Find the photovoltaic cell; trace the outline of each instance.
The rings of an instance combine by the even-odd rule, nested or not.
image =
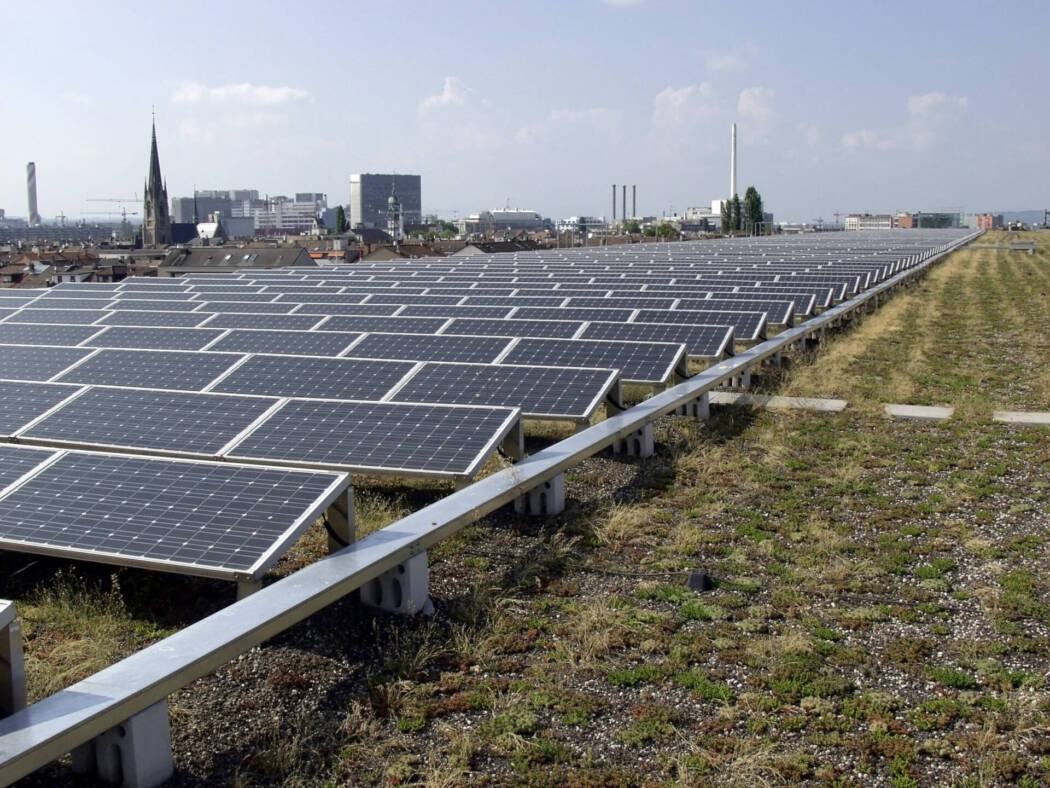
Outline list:
[[[0,436],[9,437],[48,410],[79,391],[80,387],[56,384],[6,381],[0,381]],[[4,351],[0,348],[0,359]]]
[[[682,344],[668,343],[522,338],[500,363],[509,364],[533,364],[585,368],[618,368],[622,382],[639,383],[660,383],[666,381],[672,373],[685,352]]]
[[[505,336],[505,337],[535,337],[570,338],[584,325],[581,321],[496,319],[480,319],[456,318],[442,334]]]
[[[208,348],[209,351],[219,351],[272,354],[325,356],[337,356],[358,338],[361,334],[345,332],[253,330],[241,329],[232,331],[216,343]]]
[[[318,325],[324,316],[308,315],[230,314],[223,313],[215,315],[207,321],[206,328],[236,328],[286,330],[308,330]]]
[[[106,316],[107,312],[99,310],[71,310],[49,308],[45,309],[35,309],[23,308],[5,319],[5,323],[33,324],[38,323],[88,325]]]
[[[115,311],[110,313],[97,324],[101,325],[134,326],[181,327],[195,327],[212,317],[212,313],[204,312],[174,312],[152,311],[135,311]]]
[[[510,341],[508,337],[486,337],[371,333],[349,351],[348,355],[358,358],[401,359],[420,361],[450,361],[484,363],[492,362],[506,348]]]
[[[240,579],[257,576],[309,522],[304,522],[346,477],[319,472],[68,452],[0,499],[0,546],[10,549],[104,562]]]
[[[112,309],[117,310],[152,311],[182,312],[195,310],[201,307],[201,302],[196,300],[173,300],[125,298],[121,298],[113,302]]]
[[[413,333],[432,334],[438,331],[447,321],[443,318],[372,317],[337,316],[325,321],[324,330],[370,332]]]
[[[199,350],[222,334],[224,330],[214,329],[111,326],[87,341],[84,346],[114,348],[130,348],[172,350]]]
[[[711,359],[720,358],[725,354],[733,354],[733,330],[732,326],[706,325],[688,325],[640,323],[607,323],[595,322],[589,324],[580,337],[587,339],[621,340],[683,343],[687,346],[690,357]]]
[[[339,316],[345,315],[364,316],[392,316],[400,307],[395,304],[357,304],[349,303],[345,304],[333,303],[310,303],[300,305],[296,312],[298,314],[330,315]]]
[[[22,346],[7,345],[0,348],[0,374],[6,379],[32,381],[47,381],[95,351],[88,349],[56,347]]]
[[[275,403],[275,399],[252,397],[129,389],[91,388],[22,434],[23,438],[56,443],[192,454],[214,455]]]
[[[24,306],[25,309],[54,309],[103,310],[112,302],[113,298],[50,298],[43,296]]]
[[[643,323],[696,324],[723,324],[733,326],[737,341],[750,341],[764,336],[766,320],[765,312],[732,311],[722,310],[640,310],[635,322]]]
[[[428,306],[412,304],[405,307],[398,313],[398,317],[412,316],[421,317],[472,318],[504,318],[511,312],[512,306]]]
[[[9,344],[75,346],[102,330],[102,326],[59,325],[51,324],[12,324],[0,323],[0,343]],[[4,354],[0,350],[0,364],[3,364]],[[0,375],[5,374],[0,367]]]
[[[344,399],[380,399],[413,368],[411,362],[349,359],[333,359],[284,356],[254,356],[216,385],[214,391],[272,396]]]
[[[416,405],[385,403],[348,403],[290,400],[231,450],[230,457],[311,464],[349,470],[401,471],[411,473],[470,475],[495,448],[497,442],[511,425],[514,414],[510,409],[444,407],[439,405]]]
[[[5,444],[0,444],[0,490],[17,481],[23,476],[31,471],[56,453],[52,450],[37,449]]]
[[[555,418],[582,419],[589,417],[618,376],[614,370],[598,369],[578,369],[488,365],[430,363],[415,374],[393,397],[393,401],[520,407],[524,416]]]
[[[242,357],[235,354],[204,353],[121,349],[103,349],[90,359],[62,377],[61,382],[87,383],[101,385],[192,391],[200,391]]]

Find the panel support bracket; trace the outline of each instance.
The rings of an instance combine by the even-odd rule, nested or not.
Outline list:
[[[641,429],[629,434],[612,444],[613,453],[642,458],[652,457],[655,452],[654,430],[652,423],[646,423]]]
[[[352,483],[329,505],[325,515],[329,530],[328,545],[329,552],[334,552],[354,542],[356,538],[356,523],[354,501],[354,490]]]
[[[7,716],[26,707],[27,697],[23,650],[21,630],[14,602],[0,599],[0,716]]]
[[[407,616],[418,614],[431,615],[435,610],[428,593],[429,575],[427,553],[423,551],[414,555],[402,563],[374,578],[360,588],[360,599],[363,604],[395,614]]]
[[[519,514],[527,513],[533,516],[555,516],[565,511],[565,478],[564,473],[559,473],[516,499],[514,503],[515,511]]]
[[[710,419],[710,412],[709,393],[705,391],[700,395],[694,399],[678,407],[675,411],[676,415],[705,420]]]
[[[168,712],[166,700],[161,700],[75,749],[72,753],[73,771],[82,774],[95,773],[102,782],[121,785],[125,788],[152,788],[166,782],[174,773]]]

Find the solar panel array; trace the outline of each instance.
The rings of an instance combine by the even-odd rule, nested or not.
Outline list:
[[[59,285],[49,290],[0,294],[0,439],[25,445],[0,444],[0,547],[226,577],[258,577],[347,482],[346,472],[471,478],[523,417],[585,421],[626,382],[660,385],[688,372],[687,358],[715,361],[779,328],[802,320],[935,254],[960,234],[917,231],[908,233],[736,240],[390,261],[304,269]]]

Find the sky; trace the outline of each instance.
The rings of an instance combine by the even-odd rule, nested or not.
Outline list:
[[[496,207],[532,209],[546,216],[610,215],[612,183],[637,185],[639,215],[678,214],[729,193],[730,123],[739,124],[738,192],[753,184],[779,220],[832,220],[834,213],[958,209],[973,212],[1050,208],[1050,125],[1045,46],[1050,27],[1045,0],[1003,3],[933,0],[872,3],[754,1],[747,3],[659,0],[372,2],[106,2],[6,2],[0,60],[4,98],[0,121],[0,206],[11,216],[26,216],[25,164],[36,161],[39,209],[44,218],[120,209],[120,203],[88,202],[99,198],[141,198],[148,161],[151,114],[155,110],[160,159],[170,198],[201,189],[254,188],[267,195],[325,191],[330,205],[348,202],[350,172],[420,173],[423,209],[449,219]]]

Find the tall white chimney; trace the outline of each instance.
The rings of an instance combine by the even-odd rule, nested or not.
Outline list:
[[[41,220],[37,206],[37,192],[35,162],[29,162],[27,165],[27,182],[28,204],[28,224],[31,226],[40,226]]]
[[[729,198],[732,199],[737,193],[737,127],[735,121],[732,125],[731,140],[731,170],[730,191]]]

